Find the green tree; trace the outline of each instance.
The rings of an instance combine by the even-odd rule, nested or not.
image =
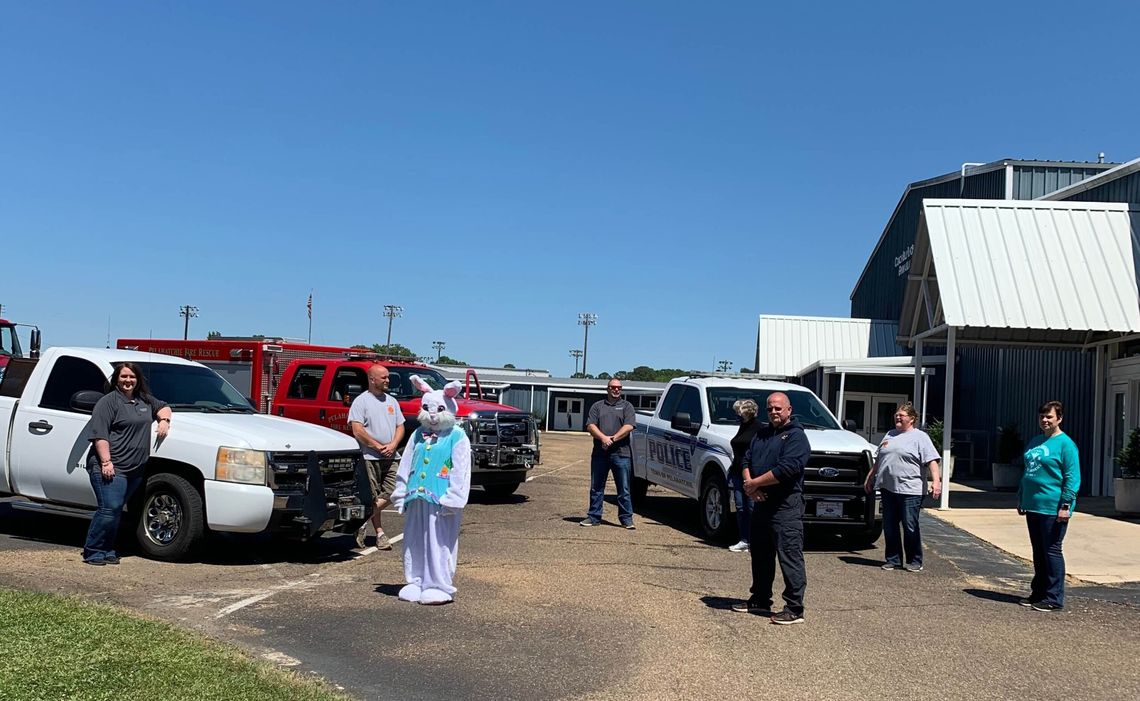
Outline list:
[[[214,340],[220,338],[222,335],[220,331],[210,331],[207,335],[207,340]]]
[[[600,372],[602,373],[598,373],[597,378],[600,379],[604,379],[608,381],[608,380],[612,378],[612,377],[609,373],[605,372]]]
[[[516,369],[515,365],[511,363],[506,363],[508,364],[504,364],[503,368],[506,369]]]
[[[458,360],[446,355],[441,355],[436,362],[439,364],[465,366],[468,364],[464,361]]]
[[[418,355],[406,347],[400,344],[395,344],[387,345],[376,343],[371,346],[371,350],[379,354],[406,357],[413,359],[418,358]]]

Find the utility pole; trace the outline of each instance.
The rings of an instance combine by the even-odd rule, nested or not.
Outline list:
[[[578,324],[584,326],[584,341],[582,353],[583,357],[582,364],[582,374],[586,375],[587,371],[588,349],[588,333],[590,326],[597,324],[597,315],[592,313],[580,313],[578,316]]]
[[[729,360],[722,360],[718,362],[718,372],[727,372],[731,370],[733,363]]]
[[[190,318],[199,316],[199,310],[196,306],[188,305],[183,305],[180,309],[180,316],[184,317],[184,340],[188,340],[188,327]]]
[[[579,349],[573,349],[568,352],[575,360],[575,369],[574,374],[577,375],[578,373],[578,364],[579,360],[583,355],[583,351]]]
[[[401,306],[393,305],[383,305],[383,316],[388,317],[388,330],[386,346],[387,352],[391,353],[391,339],[392,323],[395,318],[402,316],[403,309]]]
[[[438,363],[440,360],[442,350],[447,344],[441,340],[437,340],[432,342],[432,347],[437,350],[437,355],[436,362]]]

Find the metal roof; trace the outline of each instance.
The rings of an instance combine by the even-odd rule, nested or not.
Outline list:
[[[1043,201],[1061,201],[1083,192],[1099,187],[1107,183],[1127,176],[1140,170],[1140,157],[1092,177],[1038,198]]]
[[[829,317],[808,317],[761,315],[759,322],[757,361],[757,373],[764,376],[796,377],[801,369],[823,358],[849,360],[898,355],[900,351],[896,344],[898,325],[893,321]]]
[[[916,242],[915,258],[905,297],[900,338],[912,340],[928,331],[931,338],[947,326],[971,330],[961,340],[1028,343],[1036,345],[1080,344],[1095,341],[1097,335],[1140,332],[1140,302],[1136,280],[1137,238],[1140,209],[1126,204],[1008,200],[926,200]]]

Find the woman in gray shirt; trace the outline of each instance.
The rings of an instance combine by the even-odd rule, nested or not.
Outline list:
[[[869,494],[877,487],[881,492],[886,562],[881,567],[886,570],[902,569],[905,555],[905,570],[913,572],[923,571],[923,558],[919,522],[923,492],[922,469],[924,465],[929,469],[931,490],[935,499],[940,497],[942,488],[938,454],[929,436],[915,426],[918,417],[914,407],[908,402],[898,407],[894,416],[895,429],[888,432],[881,441],[873,468],[866,478],[865,489]],[[899,531],[900,524],[903,532],[901,541]]]

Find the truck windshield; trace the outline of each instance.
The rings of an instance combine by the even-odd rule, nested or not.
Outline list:
[[[758,389],[742,387],[715,387],[707,390],[712,423],[723,425],[739,425],[740,419],[733,409],[734,402],[749,398],[756,402],[759,410],[759,420],[764,421],[767,398],[774,390]],[[808,391],[785,391],[791,402],[793,415],[804,428],[835,429],[840,428],[833,417],[816,397]]]
[[[9,325],[5,322],[0,327],[0,356],[14,356],[19,357],[21,353],[19,341],[15,327]]]
[[[139,362],[139,366],[154,396],[170,405],[175,411],[229,412],[250,413],[254,411],[247,400],[231,385],[215,372],[205,367],[169,363]]]
[[[421,392],[413,386],[409,379],[413,375],[417,375],[427,383],[433,390],[442,389],[448,382],[438,371],[427,368],[389,367],[390,386],[389,393],[398,399],[409,399],[421,396]]]

